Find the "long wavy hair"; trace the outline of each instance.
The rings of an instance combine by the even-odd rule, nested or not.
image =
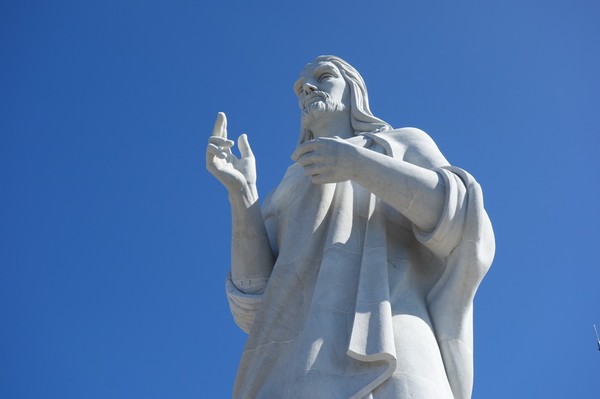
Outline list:
[[[312,63],[327,61],[335,65],[350,88],[351,98],[351,124],[355,135],[365,132],[377,132],[394,129],[388,123],[374,116],[370,109],[366,85],[362,77],[357,70],[344,60],[336,56],[328,55],[320,55]],[[312,133],[303,126],[300,133],[300,143],[312,139]]]

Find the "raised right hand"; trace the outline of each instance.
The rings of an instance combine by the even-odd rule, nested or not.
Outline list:
[[[255,159],[249,144],[246,134],[242,134],[238,139],[238,145],[241,157],[236,157],[231,151],[232,146],[234,145],[233,141],[227,139],[227,120],[224,113],[219,112],[207,147],[206,158],[206,166],[209,172],[215,176],[226,188],[230,195],[245,195],[256,196],[256,174]]]

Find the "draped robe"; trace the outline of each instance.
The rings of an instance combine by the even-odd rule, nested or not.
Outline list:
[[[234,398],[408,398],[419,399],[470,398],[472,387],[472,315],[473,297],[493,258],[494,252],[493,230],[485,212],[480,185],[464,170],[450,166],[429,137],[419,129],[406,128],[380,133],[368,133],[349,139],[356,144],[436,171],[443,179],[446,192],[443,214],[432,232],[421,231],[395,209],[352,181],[319,185],[312,184],[298,163],[290,166],[279,186],[265,201],[263,208],[268,237],[277,259],[272,274],[262,281],[226,282],[226,289],[232,313],[237,323],[249,336],[241,360],[234,388]]]

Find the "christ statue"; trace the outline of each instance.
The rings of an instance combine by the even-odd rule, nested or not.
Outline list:
[[[449,164],[432,139],[419,128],[394,128],[371,112],[364,78],[350,64],[336,56],[320,56],[304,67],[293,87],[300,106],[301,124],[297,147],[291,156],[293,161],[279,185],[260,204],[256,184],[255,160],[246,134],[238,138],[239,157],[232,153],[233,142],[227,138],[225,114],[219,113],[206,153],[206,167],[227,189],[232,215],[231,268],[225,284],[231,311],[238,326],[248,334],[234,386],[234,398],[308,398],[312,399],[353,398],[470,399],[473,381],[473,298],[494,257],[495,243],[491,224],[484,209],[481,187],[467,171]]]

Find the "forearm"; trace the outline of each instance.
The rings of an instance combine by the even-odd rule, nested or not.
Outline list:
[[[353,180],[399,211],[423,231],[430,231],[434,229],[442,213],[445,201],[445,188],[443,180],[439,174],[434,171],[357,146],[357,161],[353,163],[357,166],[353,172]]]
[[[246,187],[239,193],[230,193],[229,197],[231,205],[232,219],[231,275],[234,282],[238,281],[269,277],[272,271],[274,263],[274,256],[268,238],[255,187]]]

